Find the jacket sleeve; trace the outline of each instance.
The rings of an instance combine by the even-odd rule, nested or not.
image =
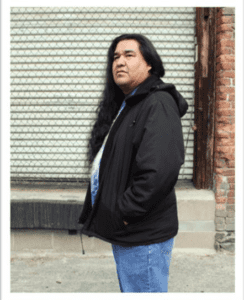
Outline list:
[[[158,92],[151,96],[141,114],[137,123],[138,128],[143,128],[141,136],[139,141],[135,158],[136,170],[133,174],[132,183],[118,200],[120,218],[125,221],[132,222],[138,221],[142,218],[155,206],[158,201],[164,201],[165,198],[173,188],[178,178],[179,171],[181,166],[184,162],[184,147],[181,122],[178,108],[172,96],[166,92]]]

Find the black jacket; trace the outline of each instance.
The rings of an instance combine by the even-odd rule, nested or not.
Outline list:
[[[153,75],[141,84],[134,95],[125,98],[126,105],[112,127],[105,146],[100,166],[99,181],[99,187],[94,206],[91,206],[91,193],[89,184],[82,212],[78,222],[84,225],[81,232],[89,236],[94,236],[111,243],[126,246],[132,246],[150,244],[165,241],[175,236],[178,231],[177,205],[174,187],[177,181],[180,168],[184,161],[184,147],[181,122],[180,118],[186,113],[188,107],[187,103],[172,84],[166,84]],[[129,225],[124,225],[123,220],[127,221]]]

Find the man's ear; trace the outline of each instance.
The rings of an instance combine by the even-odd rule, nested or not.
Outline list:
[[[148,65],[148,73],[150,73],[150,71],[152,68],[152,66],[150,65]]]

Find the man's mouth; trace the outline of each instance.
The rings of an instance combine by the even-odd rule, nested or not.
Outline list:
[[[123,73],[127,73],[125,71],[121,70],[119,72],[118,70],[116,74],[118,74],[116,75]]]

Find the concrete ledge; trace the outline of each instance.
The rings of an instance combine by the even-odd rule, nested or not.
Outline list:
[[[179,231],[177,236],[175,238],[175,247],[178,248],[195,248],[210,249],[214,249],[215,237],[215,232],[181,232]]]
[[[179,231],[192,232],[211,232],[215,231],[215,225],[214,221],[180,221],[179,224]]]
[[[49,257],[52,258],[56,258],[60,256],[60,252],[56,252],[52,250],[50,251],[37,250],[33,250],[31,251],[11,251],[11,259],[24,258],[29,258],[27,259],[36,258],[45,258]],[[172,252],[179,255],[182,254],[182,255],[189,254],[200,256],[213,255],[214,255],[218,252],[214,249],[210,249],[192,248],[176,248],[174,247]],[[109,252],[99,253],[93,253],[87,252],[84,254],[76,252],[62,252],[62,257],[73,258],[73,257],[77,257],[80,259],[85,259],[95,257],[99,258],[104,257],[112,257],[113,255],[112,251],[107,251]]]
[[[80,234],[73,235],[69,235],[67,230],[34,230],[29,229],[25,230],[11,230],[11,251],[27,252],[34,251],[38,251],[74,253],[82,253]],[[189,232],[179,231],[177,237],[176,235],[174,248],[180,248],[185,249],[189,248],[200,249],[214,249],[215,236],[215,232]],[[94,237],[89,237],[85,235],[82,235],[83,246],[86,253],[95,254],[106,254],[106,255],[112,251],[111,244],[103,241]]]
[[[180,193],[177,200],[178,215],[179,221],[213,221],[215,218],[215,197],[210,200],[187,200],[186,199],[182,200]],[[190,199],[191,195],[189,195]]]
[[[74,202],[74,201],[83,203],[86,195],[86,189],[75,189],[67,191],[63,191],[62,189],[58,190],[48,190],[42,189],[44,190],[35,190],[37,191],[29,190],[11,190],[11,200],[19,201],[28,200],[34,200],[43,201],[48,200],[63,201],[67,202],[70,201]],[[198,190],[192,187],[191,188],[187,188],[182,187],[182,188],[175,188],[177,199],[182,200],[207,201],[211,201],[215,199],[214,191],[208,190]]]
[[[41,250],[42,249],[50,250],[53,249],[52,236],[52,231],[48,230],[37,230],[22,229],[18,230],[11,230],[11,250],[18,251],[28,250],[35,249]]]
[[[86,188],[80,189],[74,188],[69,190],[65,189],[42,189],[36,190],[24,188],[23,190],[15,188],[11,192],[11,228],[18,229],[22,229],[27,228],[31,229],[75,230],[79,230],[83,227],[77,222],[82,209],[86,192]],[[195,189],[192,183],[182,181],[177,183],[176,187],[176,191],[180,231],[206,232],[215,231],[214,221],[215,219],[215,196],[213,191],[205,190],[199,190]]]
[[[67,230],[45,230],[39,229],[41,230],[29,229],[11,229],[11,251],[18,251],[41,250],[54,250],[57,252],[82,252],[80,234],[74,235],[69,235]]]
[[[176,189],[176,196],[179,201],[185,200],[190,201],[188,200],[201,201],[211,201],[215,200],[215,196],[214,192],[210,190],[206,190],[202,189],[198,190],[193,188],[189,189]]]
[[[35,191],[33,190],[19,190],[15,189],[17,190],[11,190],[11,202],[12,200],[19,201],[34,200],[43,201],[51,201],[68,202],[72,201],[73,202],[78,202],[83,205],[86,194],[86,189],[80,189],[64,190],[60,189],[50,190],[52,189],[46,190],[47,189],[40,190],[40,189]]]

